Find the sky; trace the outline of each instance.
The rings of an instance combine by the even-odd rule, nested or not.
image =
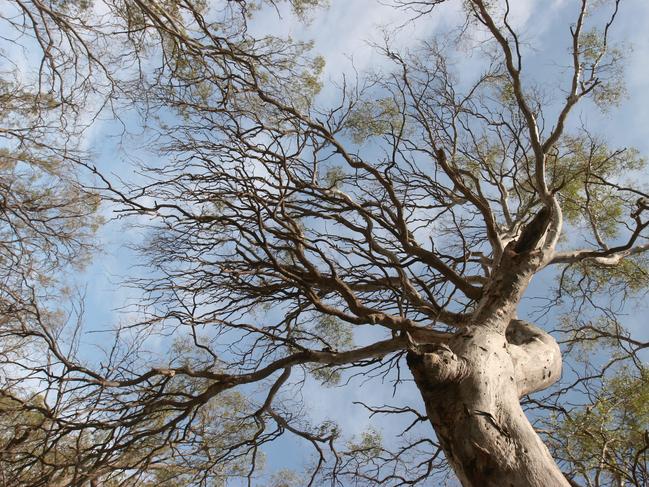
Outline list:
[[[386,30],[391,32],[391,46],[406,49],[419,39],[426,39],[456,23],[460,15],[457,2],[426,18],[410,22],[411,13],[394,9],[376,0],[330,0],[330,6],[313,12],[313,19],[306,23],[294,17],[286,8],[280,7],[280,19],[273,10],[264,10],[252,20],[251,31],[314,41],[314,52],[325,57],[323,101],[333,93],[326,87],[346,74],[384,69],[386,62],[371,44],[380,43]],[[572,115],[571,124],[584,122],[619,146],[635,147],[649,156],[649,68],[647,64],[649,57],[649,3],[645,0],[624,0],[613,33],[613,39],[624,39],[628,59],[626,73],[628,96],[617,109],[604,113],[587,104]],[[99,231],[98,238],[103,249],[77,281],[86,293],[86,320],[91,331],[112,330],[117,322],[126,322],[134,317],[121,309],[138,298],[137,290],[123,286],[122,279],[133,274],[138,259],[125,245],[144,238],[142,230],[126,225],[120,220],[111,220]],[[569,34],[566,20],[575,9],[575,0],[516,0],[513,21],[529,44],[525,69],[543,79],[549,79],[569,61],[567,46]],[[311,380],[301,391],[313,420],[335,419],[347,434],[358,435],[372,425],[365,410],[353,402],[360,401],[376,405],[393,402],[392,388],[387,384],[377,388],[376,381],[366,386],[357,381],[347,388],[323,388]],[[129,178],[130,163],[115,144],[115,127],[110,120],[104,120],[87,133],[87,145],[97,153],[97,165],[102,171]],[[304,443],[287,435],[267,451],[269,470],[297,465],[295,459],[304,458],[306,450]],[[546,273],[535,280],[521,309],[520,315],[533,314],[533,296],[544,296],[548,281],[555,277]],[[465,59],[457,60],[459,79],[474,77],[479,61],[468,54]],[[646,309],[641,308],[629,317],[628,324],[643,339],[649,338],[642,314]],[[399,388],[398,403],[421,404],[413,387]],[[88,355],[101,342],[90,334],[87,343]],[[397,432],[398,423],[387,423],[388,434]],[[105,216],[112,217],[107,207]]]

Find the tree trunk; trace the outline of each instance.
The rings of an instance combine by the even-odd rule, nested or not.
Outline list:
[[[418,346],[408,353],[408,363],[424,401],[428,415],[448,460],[464,487],[569,487],[569,484],[521,409],[519,398],[524,394],[547,387],[559,378],[561,370],[561,357],[557,343],[550,335],[530,324],[513,319],[508,326],[467,328],[446,347]],[[507,333],[497,331],[506,329]]]

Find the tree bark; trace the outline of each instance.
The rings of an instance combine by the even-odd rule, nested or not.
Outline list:
[[[559,378],[561,371],[561,356],[557,343],[550,335],[530,324],[512,319],[508,326],[496,327],[469,327],[449,342],[448,346],[428,347],[414,347],[408,354],[408,364],[423,398],[429,418],[448,460],[464,487],[569,487],[569,484],[523,412],[519,400],[522,395],[547,387]]]

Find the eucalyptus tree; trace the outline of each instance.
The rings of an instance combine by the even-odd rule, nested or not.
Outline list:
[[[38,10],[21,2],[2,5],[2,49],[0,53],[0,327],[3,363],[11,363],[23,354],[29,354],[29,329],[36,316],[52,325],[60,319],[60,307],[53,304],[65,293],[65,272],[83,267],[92,246],[92,236],[99,222],[96,213],[99,202],[98,196],[86,191],[79,182],[74,161],[83,154],[79,144],[79,134],[82,128],[81,111],[85,109],[84,96],[94,90],[92,72],[101,65],[90,56],[82,38],[72,30],[65,32],[57,27],[61,19],[58,14],[45,8]],[[1,389],[13,387],[11,379],[3,373]]]
[[[35,485],[43,479],[53,480],[38,466],[49,463],[60,467],[57,456],[68,457],[74,443],[72,438],[60,447],[48,445],[48,417],[33,411],[42,401],[42,397],[30,397],[33,386],[42,380],[35,371],[48,369],[55,366],[48,363],[41,336],[56,340],[61,333],[66,314],[70,314],[77,301],[68,286],[70,276],[86,265],[93,247],[93,235],[100,221],[96,213],[100,198],[82,186],[75,163],[84,153],[80,145],[80,134],[89,121],[83,117],[88,109],[85,97],[96,90],[94,70],[102,70],[101,64],[93,58],[81,31],[59,28],[60,23],[71,22],[45,5],[20,2],[4,3],[1,8],[2,47],[0,54],[0,361],[0,412],[3,430],[0,436],[0,484],[5,485]],[[77,8],[70,3],[67,10],[71,16]]]
[[[521,409],[520,397],[549,387],[561,375],[561,353],[553,336],[516,316],[518,305],[533,276],[546,266],[607,267],[631,260],[645,250],[645,194],[615,177],[624,169],[639,169],[643,162],[631,151],[615,151],[584,131],[565,131],[570,110],[585,96],[604,104],[618,97],[619,52],[608,47],[608,35],[619,6],[615,1],[597,31],[583,1],[570,28],[572,67],[565,86],[566,96],[556,114],[524,75],[521,43],[508,18],[509,6],[473,1],[463,4],[468,24],[462,34],[486,33],[487,67],[474,83],[464,87],[454,79],[443,48],[431,41],[408,56],[383,48],[396,70],[363,83],[342,87],[340,101],[327,109],[317,104],[319,58],[300,57],[299,46],[267,39],[223,55],[223,41],[194,10],[190,28],[168,28],[173,18],[152,16],[171,53],[148,94],[182,114],[182,120],[160,130],[166,162],[150,169],[151,184],[119,193],[119,199],[134,212],[156,216],[160,226],[146,249],[161,275],[147,284],[158,311],[152,320],[191,328],[210,325],[216,341],[213,346],[196,341],[222,370],[210,376],[205,367],[170,368],[168,375],[207,374],[204,391],[187,398],[155,399],[154,404],[175,409],[180,416],[236,384],[275,378],[257,414],[282,426],[285,419],[273,409],[272,401],[297,365],[319,364],[318,371],[404,354],[447,460],[465,485],[488,485],[506,482],[522,485],[561,485],[567,482]],[[383,337],[360,348],[338,340],[364,325],[385,330]],[[560,245],[565,222],[585,225],[593,233],[594,246],[574,239]],[[434,15],[438,2],[402,2],[420,15]],[[219,347],[230,337],[239,346],[228,352]]]
[[[116,183],[88,164],[119,211],[151,226],[143,251],[151,267],[146,278],[133,282],[147,294],[144,317],[127,328],[136,331],[136,343],[117,342],[101,365],[84,364],[43,333],[54,367],[45,371],[50,382],[68,384],[66,410],[55,416],[45,404],[29,406],[52,418],[50,444],[77,438],[75,483],[101,478],[106,482],[215,485],[237,475],[254,482],[262,447],[286,432],[314,447],[313,467],[298,484],[423,485],[441,464],[442,454],[463,485],[562,486],[570,483],[520,406],[531,394],[548,389],[562,376],[562,351],[553,335],[517,315],[520,303],[534,276],[547,267],[561,273],[558,291],[600,311],[589,284],[642,288],[646,280],[645,261],[648,197],[637,181],[645,164],[635,151],[616,149],[569,119],[575,107],[586,97],[605,107],[621,97],[622,55],[609,41],[621,1],[576,2],[573,19],[565,27],[570,54],[560,99],[550,100],[522,60],[529,54],[510,20],[510,2],[460,1],[464,22],[441,40],[431,40],[401,54],[387,42],[379,48],[392,67],[383,73],[340,82],[335,99],[321,96],[323,59],[309,54],[309,44],[249,35],[246,22],[256,6],[249,2],[134,1],[104,3],[121,29],[101,30],[136,59],[140,76],[120,91],[145,113],[158,159],[145,168],[146,183]],[[409,406],[367,406],[371,414],[414,414],[412,426],[430,423],[436,434],[412,438],[396,450],[384,447],[374,432],[341,446],[342,433],[334,423],[309,425],[295,390],[311,375],[326,384],[350,376],[393,378],[397,393],[408,368],[425,407],[425,414]],[[631,347],[625,357],[635,359],[644,344],[598,322],[565,324],[574,342],[613,338]],[[480,50],[484,64],[475,80],[458,79],[452,61],[467,45]],[[434,15],[452,0],[395,1],[415,17]],[[571,477],[589,480],[589,470],[562,453],[559,432],[549,442]],[[153,364],[145,336],[174,337],[167,361]],[[299,14],[318,2],[291,2]],[[646,462],[646,449],[638,448],[636,466]],[[604,317],[613,323],[612,309],[604,309]]]
[[[74,137],[80,104],[79,95],[86,90],[88,76],[85,68],[91,65],[63,55],[65,40],[40,25],[54,22],[44,12],[41,19],[27,17],[29,12],[19,4],[3,7],[3,37],[6,41],[0,56],[0,136],[1,140],[0,181],[0,294],[4,318],[19,313],[22,301],[31,301],[35,293],[42,292],[66,264],[76,261],[80,264],[87,247],[98,199],[87,193],[77,184],[70,162],[77,155]],[[20,67],[19,60],[23,56],[40,63],[33,71]],[[18,55],[8,47],[13,45],[21,48]],[[25,37],[33,38],[33,45],[23,41]]]

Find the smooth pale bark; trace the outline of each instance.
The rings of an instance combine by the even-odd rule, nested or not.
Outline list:
[[[518,303],[533,274],[541,264],[541,257],[527,252],[523,255],[507,247],[499,273],[495,276],[475,314],[478,318],[444,345],[413,347],[408,354],[408,364],[425,403],[427,413],[449,462],[465,487],[569,487],[567,481],[523,412],[520,403],[520,396],[547,387],[559,379],[561,372],[561,355],[557,343],[551,336],[535,326],[513,318]]]
[[[512,347],[519,358],[523,354],[521,345],[510,344],[504,336],[479,328],[460,335],[450,343],[448,349],[423,353],[409,352],[408,363],[424,400],[428,415],[448,459],[464,487],[500,486],[517,487],[544,487],[569,485],[521,409],[519,399],[521,390],[528,392],[538,384],[548,385],[560,376],[560,355],[551,350],[553,346],[548,346],[540,362],[524,361],[528,375],[517,369]],[[523,384],[515,378],[519,375],[529,377]],[[546,361],[549,355],[553,356],[551,362]],[[535,347],[540,344],[532,339]]]

